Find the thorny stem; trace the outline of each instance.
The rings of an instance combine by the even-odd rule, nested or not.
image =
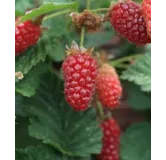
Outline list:
[[[121,68],[126,68],[127,66],[121,63],[126,62],[128,62],[132,60],[134,60],[139,58],[144,54],[136,54],[134,55],[129,56],[121,58],[120,58],[116,60],[111,61],[111,65],[114,67]]]
[[[47,20],[54,17],[58,16],[68,13],[72,12],[71,11],[71,9],[67,9],[63,11],[61,11],[53,14],[47,15],[49,16],[44,17],[43,21]]]

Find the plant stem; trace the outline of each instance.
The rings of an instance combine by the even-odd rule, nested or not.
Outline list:
[[[134,59],[140,58],[143,54],[134,54],[136,55],[131,55],[126,57],[120,58],[116,60],[111,61],[111,65],[114,67],[118,67],[121,63],[130,61]]]
[[[61,11],[53,14],[47,15],[49,16],[44,17],[43,21],[47,20],[54,17],[58,16],[68,13],[72,12],[71,11],[71,9],[67,9],[63,11]]]
[[[99,113],[100,119],[103,120],[105,116],[104,113],[103,108],[101,104],[97,99],[96,101],[97,105],[97,109]]]
[[[82,26],[81,31],[80,43],[80,47],[84,47],[84,40],[85,32],[85,28],[83,27]]]
[[[80,44],[80,47],[83,47],[84,45],[85,29],[86,28],[82,27],[81,30]],[[90,9],[91,5],[91,1],[90,0],[86,0],[86,8],[89,9]]]
[[[93,12],[101,12],[108,11],[110,9],[108,8],[100,8],[91,10]]]
[[[87,0],[86,3],[87,4],[86,7],[88,10],[91,8],[91,0]]]

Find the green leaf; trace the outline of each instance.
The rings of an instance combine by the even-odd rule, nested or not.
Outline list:
[[[67,31],[67,24],[69,23],[69,19],[71,22],[71,18],[67,17],[69,16],[61,15],[61,16],[55,17],[52,18],[47,20],[48,21],[43,21],[42,25],[47,28],[48,28],[48,30],[44,36],[48,36],[46,38],[51,36],[58,37],[59,37],[67,33],[68,32],[70,31]]]
[[[19,83],[16,83],[15,88],[16,92],[22,94],[23,96],[30,97],[34,95],[35,93],[35,91],[38,87],[40,83],[40,74],[44,73],[48,68],[48,65],[45,63],[39,63],[41,64],[37,64],[37,66],[35,66],[22,80],[21,79]]]
[[[140,86],[137,85],[133,83],[129,82],[130,83],[126,83],[124,84],[126,89],[125,89],[128,95],[128,102],[129,106],[136,110],[146,110],[151,108],[151,101],[150,96],[149,98],[147,94],[140,90]]]
[[[53,3],[54,2],[46,3],[42,4],[39,8],[36,8],[27,13],[24,17],[23,15],[22,18],[21,17],[20,22],[26,21],[27,20],[32,19],[41,15],[50,13],[51,12],[55,11],[59,9],[68,9],[77,10],[78,6],[78,2],[76,0],[75,2],[63,3],[59,2]]]
[[[69,36],[69,34],[64,34],[58,37],[56,37],[56,32],[54,35],[53,33],[51,37],[50,35],[48,41],[46,51],[48,54],[48,55],[53,61],[60,62],[64,60],[66,51],[66,47],[64,46],[68,45],[69,47],[73,39],[75,39],[75,37],[72,38],[71,34],[71,32]]]
[[[129,67],[126,71],[124,71],[121,77],[121,79],[127,80],[141,86],[141,90],[146,92],[151,91],[151,53],[146,53],[144,56],[137,60],[136,60],[134,64]]]
[[[44,38],[46,42],[47,41],[46,53],[47,51],[48,55],[52,60],[57,61],[62,61],[64,59],[65,55],[65,47],[67,43],[68,45],[67,36],[68,34],[72,32],[67,29],[69,22],[72,20],[66,16],[60,16],[58,17],[57,17],[50,19],[46,21],[44,21],[43,25],[48,28],[48,30],[43,36],[43,40]]]
[[[26,10],[34,8],[35,6],[34,0],[15,0],[15,9],[19,11],[24,13]]]
[[[21,118],[19,114],[19,117],[18,115],[16,119],[15,132],[15,147],[18,148],[24,148],[28,146],[35,146],[43,144],[41,142],[41,141],[29,136],[28,133],[28,126],[29,122],[26,114],[26,117],[21,115]]]
[[[78,156],[88,156],[92,153],[99,153],[101,149],[101,142],[102,134],[98,124],[96,120],[96,114],[94,108],[88,110],[84,112],[75,112],[71,107],[67,105],[64,99],[63,90],[62,85],[63,87],[63,82],[54,75],[52,75],[48,74],[44,75],[40,87],[35,95],[29,99],[27,99],[27,104],[25,108],[27,112],[30,116],[30,121],[29,132],[30,136],[34,137],[41,140],[45,143],[50,145],[67,155]]]
[[[143,122],[145,123],[141,123],[135,124],[128,128],[124,134],[122,135],[121,140],[121,147],[120,152],[121,160],[151,160],[151,127],[149,123]]]
[[[43,146],[34,147],[30,146],[32,147],[28,147],[25,149],[16,149],[16,158],[14,159],[19,160],[91,160],[91,157],[69,157],[61,154],[56,151],[52,148],[51,147]]]
[[[113,0],[108,0],[110,1],[106,0],[91,0],[91,5],[93,9],[100,8],[108,8],[110,5],[112,1],[115,1]],[[83,1],[81,0],[79,0],[81,4],[81,1],[83,4]],[[86,8],[86,3],[84,0],[85,5],[84,5]]]
[[[56,160],[56,155],[54,150],[50,148],[46,147],[39,146],[41,147],[29,147],[25,149],[16,149],[16,153],[15,158],[17,160]]]
[[[17,93],[19,93],[23,95],[23,96],[30,97],[34,95],[35,94],[35,90],[36,90],[40,83],[40,79],[39,76],[31,77],[28,75],[27,74],[26,78],[25,78],[21,81],[18,83],[16,83],[15,89]]]
[[[25,112],[23,110],[24,103],[23,102],[23,96],[17,93],[15,95],[15,114],[16,116],[20,116],[24,117],[27,116]]]
[[[99,47],[104,44],[108,43],[111,38],[114,34],[114,32],[112,31],[107,31],[103,32],[99,32],[87,34],[85,37],[85,46],[88,47],[93,47],[91,46],[95,47]]]
[[[48,46],[47,50],[50,58],[53,60],[58,62],[63,60],[65,56],[65,45],[63,43],[63,39],[61,42],[60,39],[50,38],[49,40],[50,44]]]

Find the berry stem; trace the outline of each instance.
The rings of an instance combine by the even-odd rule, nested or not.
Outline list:
[[[43,21],[47,20],[51,18],[65,14],[69,13],[73,10],[69,9],[67,9],[53,14],[47,15],[49,16],[44,17]]]
[[[100,102],[97,100],[96,101],[97,107],[96,107],[99,114],[101,120],[103,120],[105,117],[104,111],[102,106]]]
[[[129,65],[127,64],[119,64],[117,65],[111,65],[114,67],[118,68],[127,69]]]
[[[89,10],[91,7],[91,0],[87,0],[86,5],[87,3],[86,8]]]
[[[105,12],[109,11],[110,8],[100,8],[91,10],[93,12]]]
[[[143,54],[142,53],[140,54],[131,55],[126,57],[121,58],[111,61],[111,65],[114,67],[121,68],[125,68],[128,66],[121,63],[126,62],[128,62],[132,60],[135,60],[141,57]]]
[[[82,26],[81,31],[80,44],[81,49],[83,46],[84,48],[84,42],[85,32],[85,28],[83,27]],[[91,1],[89,0],[87,0],[86,3],[86,8],[89,9],[90,9],[91,5]]]
[[[84,40],[85,32],[85,28],[83,27],[82,26],[81,31],[80,44],[81,49],[83,46],[84,48]]]

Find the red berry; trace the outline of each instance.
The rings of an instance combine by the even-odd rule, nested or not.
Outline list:
[[[62,67],[64,76],[65,84],[64,89],[66,101],[72,106],[71,107],[77,111],[82,111],[87,109],[92,99],[95,89],[95,81],[97,73],[97,64],[96,60],[91,57],[88,53],[84,53],[80,51],[74,54],[66,56],[68,57],[64,60]]]
[[[151,42],[151,40],[148,35],[147,33],[146,26],[145,22],[143,18],[141,6],[129,0],[127,0],[123,2],[119,2],[115,4],[114,4],[110,12],[111,18],[110,16],[110,21],[115,30],[122,36],[132,42],[138,45],[144,45]]]
[[[102,150],[100,154],[100,155],[97,156],[98,160],[119,160],[119,149],[120,145],[119,144],[121,131],[119,126],[117,122],[112,118],[109,119],[102,122],[101,127],[103,132],[102,145]]]
[[[151,0],[143,0],[142,5],[143,14],[145,22],[146,22],[147,31],[149,36],[151,37]]]
[[[19,55],[27,49],[27,48],[36,44],[40,36],[41,32],[40,26],[35,24],[30,20],[26,21],[15,26],[15,55],[17,56]],[[16,21],[17,24],[18,20],[18,18]]]
[[[96,88],[98,97],[100,101],[104,107],[113,109],[114,108],[118,107],[120,103],[119,101],[121,97],[122,93],[122,89],[118,76],[115,71],[114,68],[107,64],[105,64],[99,69],[98,74],[96,80]]]

